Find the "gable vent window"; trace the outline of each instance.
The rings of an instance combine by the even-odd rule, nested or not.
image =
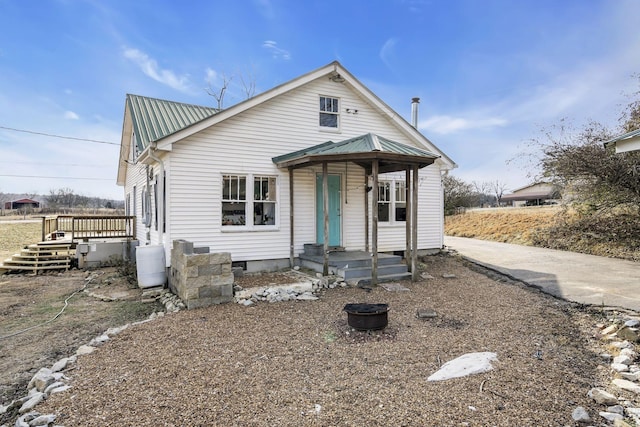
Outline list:
[[[337,98],[328,97],[320,96],[320,103],[319,124],[321,128],[328,128],[337,129],[339,126],[339,99]]]

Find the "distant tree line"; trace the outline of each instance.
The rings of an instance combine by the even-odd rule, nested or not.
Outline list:
[[[451,175],[445,175],[443,179],[444,203],[445,215],[450,215],[455,213],[462,208],[487,207],[500,206],[502,198],[506,189],[506,184],[499,180],[491,181],[474,181],[470,183]]]
[[[99,208],[112,209],[124,209],[124,201],[107,199],[96,197],[89,197],[77,194],[70,188],[61,188],[63,189],[51,190],[50,191],[49,195],[45,196],[46,204],[47,209],[54,210],[78,208],[101,209]]]
[[[40,208],[35,210],[31,207],[21,208],[19,213],[24,215],[36,212],[41,213],[69,213],[75,210],[92,210],[103,209],[124,210],[124,200],[118,200],[108,199],[97,197],[90,197],[76,194],[73,189],[67,188],[61,189],[51,189],[48,195],[39,195],[36,193],[21,194],[0,192],[0,209],[4,212],[4,207],[6,202],[22,199],[30,199],[40,202]]]

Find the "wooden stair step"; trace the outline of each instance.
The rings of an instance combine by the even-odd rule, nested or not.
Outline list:
[[[57,245],[47,245],[45,246],[37,244],[31,244],[33,245],[28,245],[27,249],[35,251],[44,251],[65,250],[70,250],[72,245],[71,244]]]
[[[13,259],[6,260],[2,263],[5,265],[53,265],[70,264],[70,259],[66,259],[44,260],[27,260],[19,259],[17,260]]]
[[[4,265],[0,265],[0,272],[3,270],[10,271],[8,270],[17,271],[33,271],[35,272],[43,270],[56,270],[69,269],[65,266],[34,266],[12,265],[6,265],[2,264]]]

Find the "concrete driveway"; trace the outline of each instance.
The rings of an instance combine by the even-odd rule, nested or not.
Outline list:
[[[444,242],[447,247],[456,251],[466,259],[539,288],[545,292],[564,299],[580,303],[611,307],[619,307],[640,312],[640,263],[616,259],[549,249],[494,242],[476,239],[445,236]]]

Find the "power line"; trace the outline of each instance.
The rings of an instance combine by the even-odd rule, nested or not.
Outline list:
[[[66,136],[52,134],[21,129],[12,128],[3,126],[0,126],[0,129],[31,134],[39,135],[58,138],[65,139],[83,141],[113,145],[119,146],[121,144],[112,142],[97,140],[85,138],[81,138]]]
[[[0,163],[11,164],[24,164],[35,165],[58,166],[67,166],[90,167],[111,167],[107,165],[89,164],[77,164],[63,163],[41,162],[35,162],[15,161],[0,161]]]
[[[22,175],[0,174],[0,177],[9,177],[32,178],[55,179],[64,179],[87,180],[97,180],[112,181],[112,179],[110,178],[98,178],[76,177],[72,177],[50,176],[42,176]]]

